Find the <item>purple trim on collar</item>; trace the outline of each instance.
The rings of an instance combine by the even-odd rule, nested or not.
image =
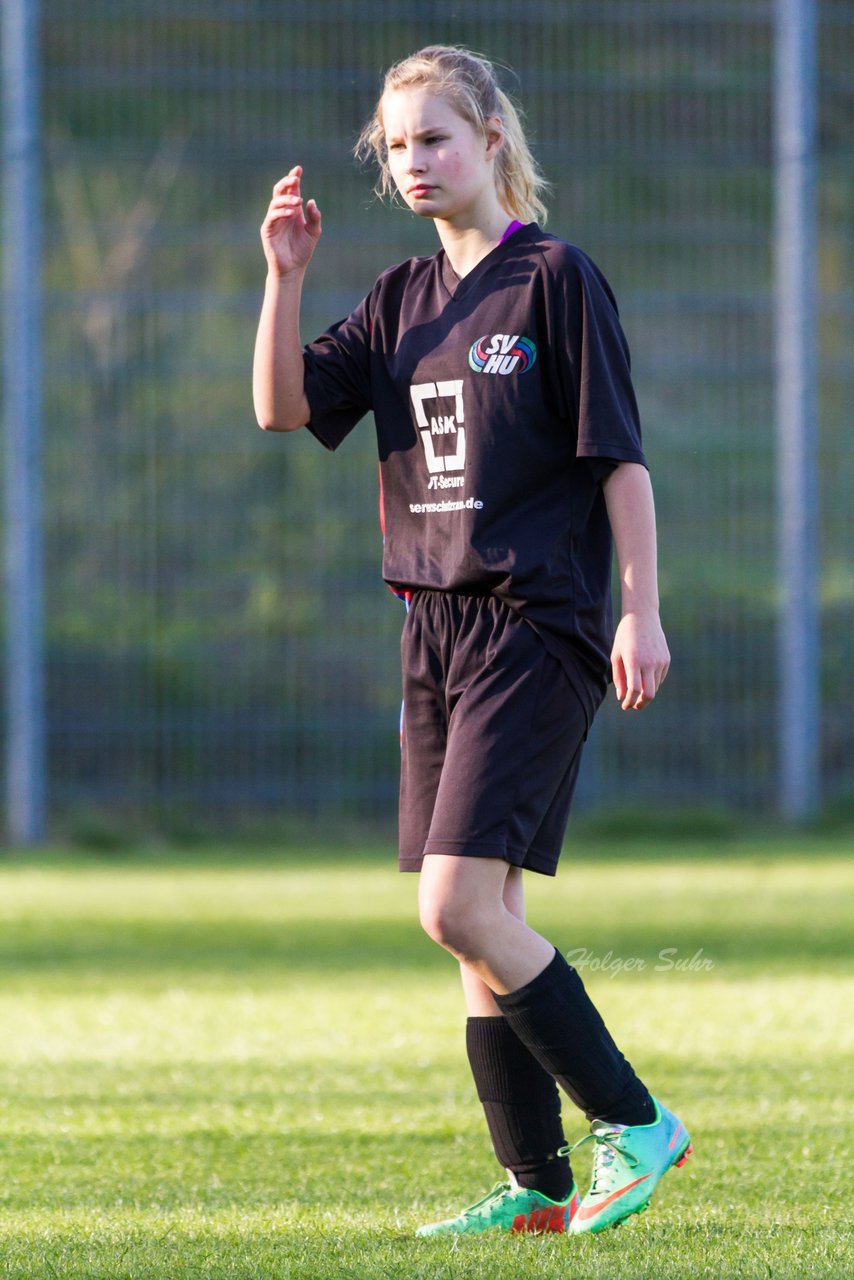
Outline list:
[[[499,243],[502,243],[517,230],[521,228],[524,224],[517,220],[513,220],[503,234]]]

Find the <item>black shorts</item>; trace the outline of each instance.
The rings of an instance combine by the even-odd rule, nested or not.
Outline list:
[[[425,853],[500,858],[513,865],[550,875],[555,875],[588,727],[584,706],[559,661],[547,651],[535,630],[513,609],[491,596],[464,596],[442,592],[414,592],[401,640],[404,701],[401,732],[400,870],[418,871]]]

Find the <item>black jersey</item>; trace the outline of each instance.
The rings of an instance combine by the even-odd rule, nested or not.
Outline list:
[[[383,577],[397,590],[423,588],[500,597],[534,626],[577,684],[606,686],[612,631],[610,596],[611,537],[601,485],[602,477],[619,461],[645,462],[627,347],[612,291],[588,255],[531,223],[515,231],[460,280],[443,250],[431,257],[411,259],[384,272],[351,315],[304,348],[305,392],[311,412],[310,430],[327,447],[334,450],[368,410],[374,413],[379,448],[384,534]],[[595,702],[587,688],[581,691],[591,713]]]

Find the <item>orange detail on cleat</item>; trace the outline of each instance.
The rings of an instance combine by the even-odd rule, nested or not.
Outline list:
[[[682,1166],[693,1152],[693,1146],[690,1142],[680,1159],[675,1162],[676,1167]]]
[[[606,1207],[614,1201],[624,1195],[634,1187],[651,1176],[650,1172],[639,1177],[632,1182],[618,1189],[594,1206],[581,1205],[578,1212],[578,1217],[582,1222],[594,1218]]]
[[[565,1232],[567,1228],[568,1218],[567,1208],[564,1206],[554,1206],[549,1212],[549,1218],[545,1230],[551,1232]]]
[[[678,1138],[684,1131],[682,1124],[679,1122],[668,1144],[668,1149],[671,1151]]]
[[[551,1232],[566,1232],[567,1210],[565,1206],[556,1205],[533,1210],[528,1215],[520,1214],[515,1217],[511,1229],[511,1233],[530,1233],[537,1234]]]

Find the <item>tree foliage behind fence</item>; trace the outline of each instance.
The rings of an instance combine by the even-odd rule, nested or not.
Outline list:
[[[306,340],[349,311],[387,264],[437,249],[433,225],[378,203],[350,151],[388,63],[428,42],[464,43],[512,66],[504,83],[525,105],[534,148],[555,189],[547,227],[592,254],[614,286],[629,339],[659,509],[663,611],[675,663],[662,698],[641,718],[604,710],[589,743],[580,804],[719,802],[753,807],[773,804],[776,730],[772,260],[771,5],[750,0],[582,0],[472,3],[254,0],[44,0],[47,383],[45,475],[50,793],[54,819],[97,809],[146,823],[207,818],[217,822],[293,814],[375,820],[393,816],[396,797],[400,608],[380,582],[375,443],[369,418],[331,458],[305,432],[289,438],[259,432],[251,410],[251,355],[265,272],[257,234],[273,182],[297,161],[324,214],[324,235],[310,272],[303,316]],[[854,363],[851,356],[854,4],[821,3],[820,201],[821,387],[823,780],[828,796],[850,788],[851,714],[850,412]]]

